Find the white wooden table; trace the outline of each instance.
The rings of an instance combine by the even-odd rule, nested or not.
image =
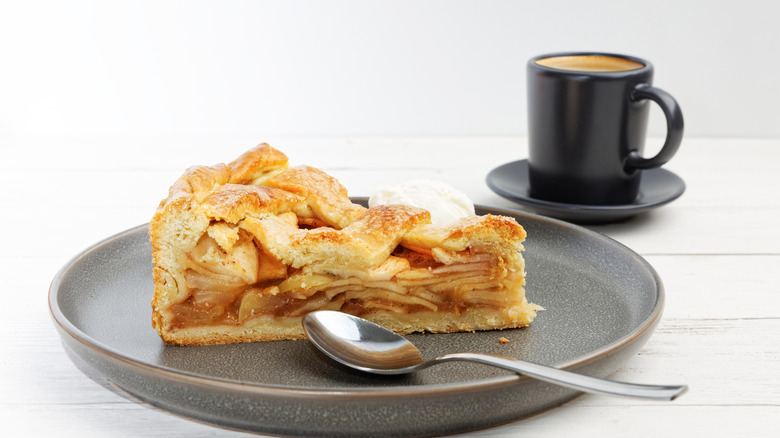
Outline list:
[[[170,185],[188,165],[226,162],[263,139],[287,153],[293,163],[315,165],[337,176],[354,196],[366,196],[382,185],[418,178],[444,180],[466,192],[478,204],[512,208],[518,206],[490,192],[484,181],[485,175],[500,164],[526,157],[526,140],[497,138],[439,139],[91,138],[5,139],[0,139],[0,217],[2,294],[0,363],[0,436],[162,437],[231,436],[249,435],[187,420],[128,398],[99,376],[87,377],[67,359],[50,317],[47,302],[48,285],[58,269],[80,250],[110,235],[148,221]],[[671,204],[623,223],[589,227],[621,242],[644,256],[659,271],[667,290],[666,310],[657,331],[642,350],[612,377],[626,381],[688,383],[691,391],[674,402],[649,402],[588,395],[532,418],[468,434],[472,436],[512,436],[555,437],[567,434],[605,437],[650,436],[778,436],[780,429],[780,178],[780,140],[740,139],[685,139],[678,155],[665,167],[681,176],[687,182],[687,193]]]

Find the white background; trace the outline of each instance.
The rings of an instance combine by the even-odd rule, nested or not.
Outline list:
[[[3,1],[0,13],[0,137],[39,136],[251,136],[260,139],[275,136],[526,136],[525,62],[534,55],[555,51],[590,50],[626,53],[649,59],[656,67],[655,85],[672,93],[681,104],[686,120],[686,136],[749,137],[779,137],[777,103],[780,99],[780,32],[776,23],[780,10],[777,2],[751,0],[729,1],[637,0],[544,1],[337,1]],[[663,135],[665,128],[659,109],[651,117],[650,135]]]

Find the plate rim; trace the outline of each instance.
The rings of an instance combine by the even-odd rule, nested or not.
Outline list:
[[[49,287],[48,302],[51,317],[56,325],[73,340],[106,358],[116,360],[145,372],[160,375],[179,382],[266,396],[303,397],[319,400],[364,399],[401,398],[411,396],[442,396],[451,393],[459,395],[517,384],[533,379],[523,375],[504,375],[468,381],[404,386],[355,388],[351,387],[334,387],[320,388],[267,384],[204,375],[137,360],[93,338],[84,332],[65,316],[57,302],[59,288],[65,275],[79,260],[98,248],[110,242],[148,228],[149,224],[145,223],[122,231],[101,240],[82,250],[58,270]],[[659,274],[643,257],[626,246],[610,237],[586,228],[550,217],[518,211],[475,204],[476,209],[484,214],[503,214],[511,217],[528,216],[535,220],[575,230],[609,242],[628,254],[651,274],[655,287],[655,301],[647,317],[626,335],[598,349],[552,366],[562,369],[575,369],[586,365],[604,356],[618,351],[644,335],[658,323],[661,317],[665,301],[665,289]],[[352,198],[359,201],[364,198]]]

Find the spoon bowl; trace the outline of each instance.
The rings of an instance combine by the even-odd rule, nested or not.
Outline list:
[[[660,400],[673,400],[688,390],[686,385],[649,385],[613,381],[580,374],[560,369],[493,354],[467,352],[446,354],[425,362],[418,349],[405,338],[377,324],[355,316],[340,312],[323,310],[309,313],[303,319],[303,328],[310,341],[325,354],[339,363],[360,371],[377,374],[407,374],[440,363],[451,361],[471,361],[507,369],[540,380],[591,393]]]
[[[308,338],[325,354],[335,360],[354,369],[375,374],[402,374],[414,371],[420,365],[424,363],[419,350],[405,338],[372,322],[344,313],[333,311],[315,311],[304,317],[303,326]]]

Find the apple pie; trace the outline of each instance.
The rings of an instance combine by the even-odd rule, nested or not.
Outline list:
[[[513,218],[491,215],[465,217],[448,226],[432,225],[427,210],[403,205],[385,205],[366,208],[351,201],[346,190],[335,178],[316,168],[305,166],[289,167],[286,155],[263,143],[228,164],[190,167],[170,188],[168,197],[161,202],[149,226],[154,268],[153,325],[166,344],[197,345],[304,338],[301,320],[306,313],[321,309],[338,310],[369,319],[399,333],[468,331],[522,327],[530,323],[540,308],[526,300],[524,289],[524,261],[521,254],[525,231]]]

